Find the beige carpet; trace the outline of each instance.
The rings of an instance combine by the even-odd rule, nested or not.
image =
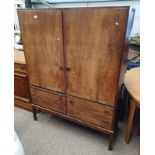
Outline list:
[[[125,144],[124,139],[124,126],[121,122],[119,125],[119,132],[114,144],[113,151],[108,151],[108,137],[107,135],[82,126],[52,115],[51,114],[42,112],[43,113],[38,114],[38,121],[34,121],[31,113],[21,109],[15,107],[14,117],[15,123],[14,121],[15,130],[23,145],[25,153],[25,155],[137,155],[138,150],[139,146],[139,138],[134,131],[130,144]]]

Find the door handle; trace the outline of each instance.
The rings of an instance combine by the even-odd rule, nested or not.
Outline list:
[[[62,70],[69,72],[71,71],[71,69],[67,67],[67,68],[60,66],[59,69]]]
[[[65,68],[60,66],[59,69],[61,70],[65,70],[63,69]]]
[[[72,71],[71,70],[71,69],[67,67],[66,70],[68,72]]]

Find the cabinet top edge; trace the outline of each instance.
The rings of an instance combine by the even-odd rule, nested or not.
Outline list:
[[[39,11],[44,10],[61,10],[76,9],[87,9],[85,8],[90,9],[105,9],[109,8],[114,9],[128,9],[128,10],[133,7],[129,6],[97,6],[95,7],[76,7],[68,8],[70,7],[66,8],[20,8],[16,10],[21,11],[32,11],[41,10]]]

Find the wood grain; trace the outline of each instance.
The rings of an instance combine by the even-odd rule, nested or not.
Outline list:
[[[140,67],[135,67],[137,68],[134,68],[128,71],[127,72],[125,75],[125,77],[124,84],[128,92],[135,101],[139,104],[140,104]]]
[[[68,115],[84,121],[90,123],[109,129],[112,129],[113,111],[113,109],[112,108],[108,108],[99,104],[94,103],[86,100],[76,99],[78,98],[67,97],[67,103]]]
[[[26,64],[25,60],[24,51],[19,51],[15,50],[14,53],[14,61],[15,63]]]
[[[31,111],[32,109],[31,99],[29,87],[28,77],[26,65],[24,59],[24,53],[22,52],[15,52],[14,63],[14,102],[15,106],[26,110]]]
[[[64,94],[56,93],[48,90],[44,90],[36,87],[31,87],[32,101],[33,104],[41,106],[61,113],[66,114],[66,106]]]
[[[130,95],[132,99],[130,111],[128,121],[126,132],[125,138],[125,142],[128,144],[130,141],[132,129],[134,117],[135,116],[136,108],[140,108],[140,67],[135,67],[137,68],[134,68],[128,71],[127,72],[125,76],[124,84],[126,89],[127,89],[127,91]]]
[[[27,73],[27,69],[26,64],[23,64],[15,62],[14,65],[14,71],[16,72],[20,72],[28,74]]]
[[[31,102],[27,100],[23,100],[23,97],[22,99],[17,96],[15,96],[14,99],[15,106],[22,109],[29,111],[32,111],[32,106]]]
[[[34,108],[48,112],[53,113],[51,114],[56,115],[68,120],[72,121],[76,123],[78,123],[82,125],[86,126],[99,131],[110,135],[114,133],[114,131],[112,130],[107,129],[93,124],[89,123],[85,121],[83,121],[77,118],[69,116],[70,115],[64,115],[66,114],[59,113],[48,108],[42,107],[38,105],[33,105]]]
[[[28,99],[30,98],[29,90],[28,83],[28,79],[26,74],[16,73],[15,72],[14,79],[14,93],[17,97],[18,96]]]
[[[128,120],[127,129],[126,127],[125,141],[128,145],[129,144],[131,136],[132,129],[133,123],[134,118],[136,109],[136,103],[133,99],[132,101],[130,111]]]
[[[64,45],[64,49],[66,56],[67,67],[72,70],[67,74],[68,80],[68,88],[67,93],[71,95],[76,96],[98,102],[112,106],[114,106],[115,102],[115,98],[117,91],[118,82],[120,65],[122,51],[122,47],[124,43],[124,39],[127,22],[128,12],[128,8],[110,8],[112,9],[104,8],[90,8],[88,9],[82,8],[78,9],[69,9],[63,10],[63,15]],[[120,25],[116,26],[116,22]]]
[[[59,10],[48,10],[36,9],[38,10],[32,9],[34,10],[18,10],[19,19],[20,23],[20,26],[24,48],[29,75],[30,83],[31,84],[41,87],[53,90],[60,92],[64,92],[65,86],[64,76],[64,72],[60,70],[60,66],[64,67],[63,55],[62,32],[62,22],[61,11]]]

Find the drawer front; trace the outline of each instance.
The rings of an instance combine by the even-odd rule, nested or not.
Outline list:
[[[102,105],[92,102],[87,101],[82,99],[76,99],[71,97],[67,97],[67,105],[68,115],[70,116],[81,120],[98,126],[111,130],[112,128],[113,110],[112,108],[108,108]]]
[[[26,74],[22,74],[16,73],[14,75],[14,93],[15,97],[18,97],[22,99],[22,98],[24,99],[28,99],[29,101],[30,97],[30,93],[29,90],[28,79]]]
[[[64,94],[62,94],[56,93],[51,91],[38,88],[33,88],[32,86],[31,90],[32,104],[41,106],[54,111],[61,113],[66,114],[66,107],[65,98]]]
[[[26,68],[26,64],[24,64],[14,63],[14,70],[16,71],[27,72]]]

